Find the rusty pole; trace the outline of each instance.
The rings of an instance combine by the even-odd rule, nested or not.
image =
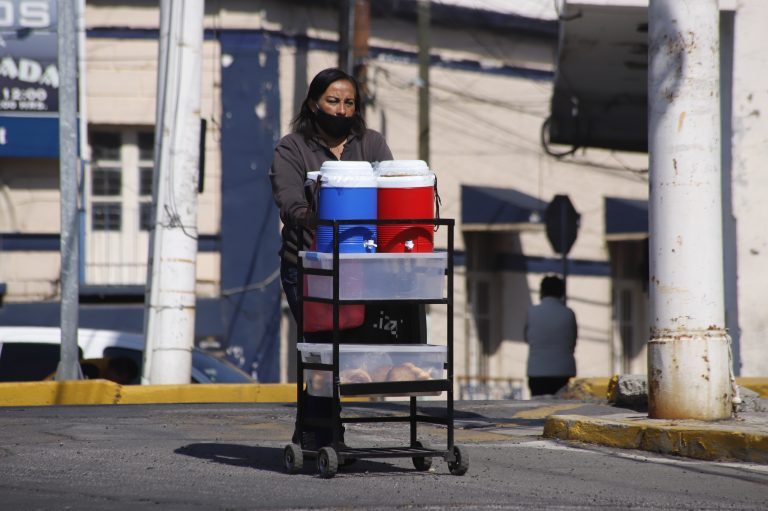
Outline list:
[[[720,150],[719,11],[717,0],[682,2],[675,0],[651,0],[649,7],[649,66],[648,81],[650,181],[650,271],[651,339],[648,348],[649,413],[650,418],[716,420],[730,417],[732,412],[730,341],[725,328],[723,269]]]

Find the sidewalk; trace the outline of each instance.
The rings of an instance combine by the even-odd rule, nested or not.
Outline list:
[[[768,463],[768,382],[768,378],[744,378],[736,380],[741,386],[755,392],[760,396],[752,400],[747,411],[739,412],[734,418],[716,421],[649,419],[646,413],[622,410],[605,405],[605,413],[590,416],[569,414],[551,415],[546,419],[543,436],[548,438],[596,444],[625,449],[635,449],[705,460],[731,460],[762,463]],[[585,379],[576,381],[573,386],[581,393],[583,399],[599,399],[605,379]],[[601,399],[607,403],[604,392]]]

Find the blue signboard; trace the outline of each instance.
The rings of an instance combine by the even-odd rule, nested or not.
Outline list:
[[[59,79],[57,63],[56,0],[1,0],[0,5],[0,156],[33,156],[58,157],[58,101]]]

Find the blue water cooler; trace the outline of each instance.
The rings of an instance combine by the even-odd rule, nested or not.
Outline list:
[[[318,219],[326,220],[377,219],[377,180],[369,163],[358,161],[349,162],[343,161],[330,161],[324,163],[320,170],[320,186],[318,204]],[[364,253],[376,251],[376,224],[351,224],[339,226],[339,253]],[[316,233],[316,250],[320,252],[333,252],[333,226],[318,225]]]

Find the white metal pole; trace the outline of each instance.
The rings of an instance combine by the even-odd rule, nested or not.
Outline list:
[[[78,242],[79,234],[77,211],[78,192],[77,179],[77,111],[76,30],[75,5],[67,0],[58,0],[58,60],[60,84],[59,89],[59,157],[60,179],[60,253],[61,267],[60,271],[61,289],[60,319],[61,333],[60,361],[58,365],[56,379],[61,380],[82,379],[78,353],[79,275],[78,270],[79,257]]]
[[[650,418],[715,420],[731,417],[732,395],[730,381],[730,340],[725,329],[724,302],[720,159],[719,9],[717,0],[651,0],[649,7],[649,76],[648,80],[650,181],[650,271],[651,339],[648,349],[649,412]]]
[[[80,255],[79,274],[79,281],[85,284],[85,274],[83,260],[86,256],[85,243],[85,233],[86,195],[84,191],[86,187],[86,181],[90,175],[90,148],[88,139],[87,95],[86,64],[85,66],[86,43],[85,0],[77,0],[77,39],[78,47],[77,58],[78,80],[79,130],[80,178],[79,192],[80,196],[80,202],[78,210],[79,216],[79,251]]]
[[[154,223],[151,235],[148,269],[148,287],[145,306],[145,359],[142,382],[152,384],[189,383],[191,374],[191,353],[194,343],[196,265],[197,243],[197,195],[200,125],[201,66],[204,0],[162,0],[160,4],[161,20],[155,150],[155,174],[153,194]]]

